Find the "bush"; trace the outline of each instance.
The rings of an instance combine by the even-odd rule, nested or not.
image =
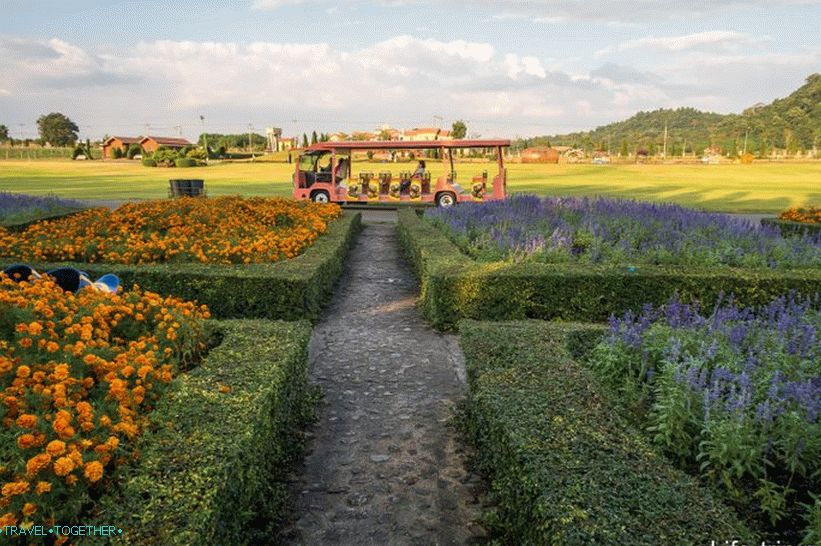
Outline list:
[[[72,153],[72,159],[75,160],[80,156],[84,156],[86,155],[86,151],[83,147],[78,145],[74,149]]]
[[[176,150],[160,146],[152,155],[152,159],[156,162],[157,166],[164,167],[174,167],[176,161],[180,156]]]
[[[800,237],[821,233],[821,223],[811,223],[785,220],[774,218],[763,218],[760,222],[764,225],[774,226],[780,229],[782,236],[787,237],[791,237],[795,236]]]
[[[185,158],[179,158],[175,160],[175,166],[178,168],[185,168],[196,167],[198,164],[196,160],[187,157]]]
[[[437,328],[452,329],[461,318],[496,320],[532,318],[590,321],[604,321],[612,314],[621,314],[630,309],[638,310],[646,303],[662,305],[676,292],[685,303],[697,300],[709,307],[724,294],[734,294],[739,305],[761,305],[792,290],[802,294],[813,294],[821,288],[821,272],[817,269],[780,270],[721,268],[706,268],[644,265],[633,267],[615,265],[557,264],[495,262],[478,263],[463,254],[443,232],[424,221],[412,210],[400,210],[398,228],[402,247],[421,282],[421,311]]]
[[[624,545],[709,544],[711,540],[739,539],[752,544],[750,533],[735,515],[695,480],[672,467],[663,457],[652,451],[640,435],[621,418],[606,393],[597,386],[587,369],[571,357],[567,341],[573,325],[557,326],[535,322],[509,323],[485,323],[466,321],[460,325],[461,342],[466,358],[469,388],[465,426],[476,447],[476,464],[490,479],[494,510],[486,518],[502,544]],[[577,338],[578,350],[584,350],[597,333],[584,326],[585,334]]]
[[[126,155],[127,159],[133,159],[137,155],[144,155],[141,147],[137,144],[132,144],[128,149]]]
[[[121,159],[123,156],[123,152],[122,148],[118,147],[114,147],[112,151],[112,158],[115,159]]]
[[[156,161],[152,158],[143,158],[141,161],[142,165],[148,167],[157,167],[158,165]]]
[[[124,286],[138,285],[144,289],[205,303],[214,315],[221,318],[265,318],[291,320],[307,319],[314,320],[318,318],[321,308],[332,297],[334,284],[342,273],[344,259],[361,227],[361,215],[345,212],[338,220],[331,222],[327,233],[319,238],[299,256],[276,263],[237,265],[182,264],[128,265],[89,263],[50,264],[32,263],[36,270],[44,271],[63,265],[69,265],[87,272],[93,277],[113,272],[120,277]],[[0,264],[18,261],[0,258]]]
[[[191,158],[195,160],[203,161],[207,159],[207,156],[205,150],[201,148],[193,148],[186,153],[186,157]]]
[[[230,321],[219,324],[223,342],[211,351],[199,367],[174,381],[170,392],[151,417],[152,429],[140,442],[140,459],[118,477],[119,489],[102,498],[96,510],[98,525],[115,523],[125,531],[116,541],[123,544],[159,545],[218,544],[234,545],[268,543],[283,519],[289,496],[286,478],[293,462],[302,454],[300,430],[311,414],[312,408],[307,379],[307,348],[311,326],[306,322]],[[92,538],[85,543],[96,544]]]

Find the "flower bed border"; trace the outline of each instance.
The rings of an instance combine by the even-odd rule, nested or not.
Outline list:
[[[464,321],[460,323],[460,343],[465,353],[469,392],[464,421],[467,434],[476,447],[476,465],[490,480],[490,493],[497,506],[486,518],[501,542],[515,544],[565,544],[642,545],[700,543],[738,539],[752,544],[751,533],[735,514],[706,487],[652,450],[641,434],[626,423],[609,393],[598,385],[589,369],[577,361],[605,331],[601,326],[528,321],[503,323]]]
[[[440,230],[424,221],[415,211],[399,211],[397,228],[403,250],[421,283],[421,309],[426,318],[438,329],[453,329],[460,319],[507,320],[530,318],[586,321],[604,321],[612,314],[621,314],[630,309],[639,309],[645,304],[663,305],[676,292],[682,301],[700,300],[704,305],[712,305],[722,295],[733,294],[738,305],[760,305],[792,290],[807,294],[821,291],[821,269],[770,270],[728,268],[700,269],[638,265],[631,272],[626,266],[600,265],[487,262],[476,262],[466,255]]]
[[[151,417],[151,426],[138,443],[140,459],[117,476],[119,486],[105,494],[95,508],[96,525],[116,525],[124,530],[117,543],[146,545],[229,544],[252,544],[271,539],[286,515],[289,498],[287,474],[303,452],[299,429],[311,418],[313,405],[307,378],[307,348],[312,326],[307,321],[291,322],[252,320],[230,320],[215,323],[223,341],[208,354],[199,367],[177,378]]]
[[[288,320],[317,320],[322,307],[331,297],[334,285],[342,272],[344,259],[361,228],[361,214],[344,212],[340,218],[330,223],[328,233],[321,236],[300,255],[293,259],[267,264],[229,265],[181,264],[131,265],[68,262],[64,263],[30,264],[38,270],[47,270],[58,267],[69,266],[85,271],[95,278],[107,273],[114,273],[120,277],[125,288],[137,283],[143,289],[208,305],[213,315],[218,318],[264,318]],[[20,260],[0,257],[0,263],[13,263]]]
[[[783,237],[810,235],[821,232],[821,224],[814,224],[803,222],[798,222],[786,220],[782,220],[778,218],[762,218],[760,222],[762,225],[769,226],[775,226],[780,230]]]

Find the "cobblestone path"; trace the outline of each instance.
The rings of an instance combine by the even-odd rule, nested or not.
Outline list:
[[[485,531],[474,522],[480,511],[481,478],[466,471],[463,451],[450,422],[455,404],[464,394],[464,367],[455,337],[438,334],[426,324],[415,308],[417,285],[400,252],[394,224],[367,224],[350,254],[336,296],[315,328],[311,342],[311,380],[323,388],[324,396],[319,409],[319,420],[309,434],[309,452],[295,489],[296,519],[286,539],[292,544],[421,545],[471,544],[482,540]]]

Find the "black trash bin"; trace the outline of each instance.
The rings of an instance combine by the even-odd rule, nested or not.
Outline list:
[[[204,180],[200,179],[169,179],[170,189],[170,197],[182,197],[184,196],[197,197],[205,195]]]

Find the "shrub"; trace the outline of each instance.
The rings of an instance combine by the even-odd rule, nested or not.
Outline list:
[[[123,156],[123,150],[119,147],[114,147],[112,151],[112,157],[115,159],[121,159]]]
[[[49,526],[56,522],[76,521],[90,495],[98,495],[109,481],[106,477],[130,457],[135,456],[134,443],[146,427],[148,415],[166,391],[172,378],[192,363],[205,347],[203,319],[209,317],[207,309],[135,289],[119,296],[87,290],[69,296],[50,279],[17,283],[0,274],[0,392],[0,479],[2,486],[0,526],[31,522]]]
[[[158,165],[156,161],[152,158],[143,158],[141,161],[142,165],[148,167],[157,167]]]
[[[83,155],[83,157],[86,153],[85,149],[81,146],[77,145],[74,149],[71,156],[73,160],[76,160],[79,156]]]
[[[137,155],[145,155],[140,145],[136,144],[132,144],[128,149],[126,155],[127,159],[133,159]]]
[[[460,327],[460,341],[466,357],[469,391],[465,422],[467,430],[476,447],[476,464],[490,478],[490,493],[496,507],[486,518],[499,540],[503,544],[634,545],[683,544],[709,544],[711,540],[739,538],[750,544],[751,534],[733,513],[695,480],[670,465],[663,457],[652,451],[642,437],[623,420],[607,393],[600,389],[585,366],[575,361],[569,352],[567,335],[576,329],[573,325],[556,326],[537,322],[507,323],[482,323],[465,320]],[[584,346],[596,332],[584,326],[585,333],[575,341]]]
[[[762,218],[761,223],[766,226],[770,226],[779,229],[783,237],[818,237],[821,232],[821,223],[814,223],[802,222],[772,218]]]
[[[712,305],[723,295],[734,294],[739,305],[760,305],[792,290],[804,294],[815,294],[821,285],[821,271],[814,269],[781,270],[691,267],[641,265],[555,264],[508,262],[477,263],[468,257],[441,231],[423,220],[412,210],[398,212],[400,242],[421,283],[421,311],[438,328],[453,328],[460,318],[499,320],[532,318],[595,321],[604,321],[612,314],[621,314],[630,309],[638,310],[646,303],[661,305],[677,292],[683,301],[700,301],[707,306]]]
[[[186,157],[191,158],[195,160],[203,161],[207,158],[205,150],[202,148],[194,148],[187,152]]]
[[[164,167],[174,167],[176,161],[180,156],[176,150],[160,146],[152,155],[152,159],[156,162],[157,166]]]
[[[672,456],[694,466],[699,462],[702,473],[753,515],[765,521],[775,535],[798,543],[799,537],[789,535],[801,527],[801,504],[813,504],[812,492],[821,492],[821,482],[817,477],[821,468],[821,424],[817,423],[821,412],[821,310],[821,293],[810,299],[798,300],[792,295],[780,298],[760,308],[739,309],[731,303],[724,304],[707,313],[674,300],[659,310],[647,306],[641,313],[611,319],[610,335],[591,353],[590,364],[599,377],[633,407],[641,424],[653,432],[653,441]]]
[[[183,264],[127,265],[88,263],[71,263],[58,265],[70,265],[86,271],[92,276],[114,273],[120,277],[125,285],[137,284],[145,289],[164,294],[170,294],[207,304],[214,315],[223,318],[266,318],[290,320],[317,319],[322,307],[332,296],[334,284],[342,273],[344,259],[360,228],[361,214],[343,213],[342,217],[329,224],[328,232],[317,240],[301,254],[295,258],[274,263],[237,265]],[[58,264],[34,263],[35,268],[42,271],[55,268]]]
[[[224,544],[235,545],[269,543],[284,515],[288,500],[287,471],[301,453],[300,428],[312,414],[307,379],[307,346],[310,334],[310,324],[260,321],[229,321],[218,325],[223,337],[222,343],[210,352],[199,367],[177,379],[152,416],[152,431],[140,441],[141,458],[133,467],[126,470],[119,481],[121,487],[102,499],[98,506],[99,524],[115,522],[125,530],[116,540],[125,544],[155,545]]]
[[[784,211],[779,214],[779,219],[787,221],[811,224],[821,224],[821,206],[811,206],[807,207],[798,207],[789,209]]]
[[[175,166],[178,168],[185,168],[196,167],[198,164],[196,160],[190,158],[184,157],[186,158],[179,158],[175,160]]]

